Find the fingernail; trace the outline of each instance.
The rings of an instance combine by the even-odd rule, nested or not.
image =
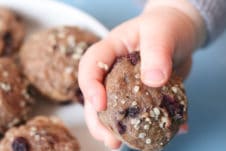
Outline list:
[[[164,73],[162,71],[158,69],[154,69],[154,70],[145,71],[143,74],[143,79],[146,84],[154,86],[158,86],[158,85],[162,84],[162,83],[165,79],[166,77]]]

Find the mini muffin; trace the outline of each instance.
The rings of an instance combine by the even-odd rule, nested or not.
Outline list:
[[[24,24],[21,18],[22,17],[20,17],[12,11],[8,9],[0,7],[0,55],[10,55],[17,51],[21,43],[24,38],[25,34],[25,29]]]
[[[31,108],[32,100],[28,94],[27,91],[27,82],[23,77],[17,67],[11,59],[7,58],[0,58],[0,134],[3,135],[5,131],[15,125],[16,125],[25,120],[30,109]]]
[[[176,75],[172,75],[169,81],[165,86],[158,88],[152,88],[143,84],[140,78],[140,60],[139,53],[135,52],[125,57],[118,58],[105,80],[107,96],[107,110],[103,111],[98,114],[100,119],[104,125],[116,135],[116,137],[130,146],[135,149],[147,151],[157,151],[162,149],[173,137],[177,132],[181,124],[187,121],[187,101],[182,81]]]
[[[21,51],[19,55],[20,60],[24,73],[33,85],[36,88],[45,96],[56,102],[67,102],[73,100],[78,101],[78,100],[82,101],[81,91],[80,91],[77,80],[78,68],[79,61],[84,52],[89,46],[98,41],[97,36],[87,31],[81,29],[77,27],[60,27],[47,30],[41,31],[32,35],[25,43],[22,47]]]
[[[79,151],[79,145],[75,137],[73,137],[61,121],[57,118],[52,118],[54,117],[49,118],[40,116],[35,118],[31,120],[25,125],[21,126],[17,128],[13,128],[8,131],[3,139],[0,144],[0,150],[3,151]]]

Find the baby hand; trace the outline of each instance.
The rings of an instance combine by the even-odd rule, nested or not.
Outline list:
[[[103,81],[106,71],[113,63],[117,56],[125,55],[133,51],[138,50],[140,51],[141,59],[141,78],[144,84],[153,87],[158,87],[164,85],[168,80],[173,69],[180,75],[184,77],[187,75],[191,66],[191,59],[193,50],[199,46],[204,39],[202,35],[204,34],[199,27],[203,24],[202,20],[195,8],[185,1],[183,2],[177,2],[185,5],[178,6],[170,0],[167,5],[167,0],[163,4],[156,2],[148,4],[146,10],[139,16],[122,24],[110,32],[108,36],[101,41],[89,48],[80,62],[79,71],[79,83],[85,99],[85,113],[87,124],[92,135],[97,139],[105,142],[106,145],[112,148],[118,148],[121,142],[117,140],[112,133],[107,130],[99,121],[97,116],[97,112],[106,109],[106,94]],[[101,62],[105,70],[97,65]],[[184,7],[186,9],[179,9]]]

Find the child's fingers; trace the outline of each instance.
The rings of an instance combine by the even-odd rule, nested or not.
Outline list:
[[[142,22],[140,26],[140,38],[141,60],[141,71],[142,81],[147,85],[153,87],[158,87],[162,85],[167,82],[170,76],[172,68],[172,58],[175,45],[175,39],[173,39],[174,35],[173,37],[171,29],[167,24],[166,26],[166,19],[160,19],[156,17],[149,20],[147,19]]]
[[[120,141],[119,141],[114,137],[112,133],[111,133],[99,122],[97,114],[95,110],[92,105],[91,105],[89,101],[86,101],[85,108],[85,117],[87,124],[88,127],[90,132],[91,132],[92,136],[98,140],[102,141],[109,147],[113,149],[120,147]]]
[[[86,100],[90,100],[95,107],[97,111],[104,110],[106,107],[106,95],[105,90],[103,84],[103,79],[105,74],[111,66],[115,60],[117,56],[127,55],[129,49],[134,51],[134,47],[136,47],[137,32],[133,29],[135,25],[131,21],[124,24],[115,29],[111,33],[108,37],[89,48],[82,58],[79,65],[79,74],[78,78],[80,87]],[[126,27],[130,27],[129,29]]]
[[[106,98],[105,89],[102,83],[103,81],[104,74],[106,73],[110,66],[113,62],[116,56],[115,51],[114,52],[115,47],[110,40],[106,39],[96,44],[89,49],[88,50],[82,58],[79,65],[79,84],[85,98],[87,100],[91,101],[92,103],[98,111],[105,109],[106,105]]]
[[[178,133],[179,135],[182,134],[186,134],[187,133],[189,128],[187,123],[182,125],[181,125]]]

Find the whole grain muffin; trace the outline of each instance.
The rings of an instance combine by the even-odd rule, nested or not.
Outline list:
[[[147,151],[157,151],[162,149],[173,137],[177,132],[181,124],[187,121],[187,101],[182,81],[176,75],[172,75],[169,81],[165,86],[158,88],[152,88],[143,84],[140,78],[140,60],[139,53],[135,52],[125,57],[118,58],[105,80],[107,96],[107,110],[99,113],[99,117],[103,124],[116,135],[116,137],[130,146],[135,149]]]
[[[17,51],[21,43],[24,38],[25,34],[25,29],[24,24],[21,18],[22,17],[20,17],[12,11],[6,8],[4,8],[0,6],[0,55],[10,55]]]
[[[20,72],[18,68],[12,60],[8,58],[0,58],[0,134],[4,135],[3,134],[6,130],[24,121],[27,117],[28,113],[30,110],[32,104],[32,100],[28,94],[27,91],[27,82],[23,77]]]
[[[21,126],[17,128],[13,128],[8,131],[3,139],[0,143],[0,150],[3,151],[79,151],[79,145],[75,137],[73,137],[61,121],[57,118],[52,117],[50,118],[40,116],[35,118],[31,120],[25,125]]]
[[[78,101],[82,101],[82,97],[81,92],[79,88],[77,80],[78,68],[79,61],[84,52],[89,46],[98,41],[97,36],[87,31],[81,29],[77,27],[68,27],[62,27],[50,29],[38,32],[32,35],[23,45],[19,55],[20,60],[24,73],[33,85],[35,87],[44,95],[56,102],[62,102],[74,100]]]

